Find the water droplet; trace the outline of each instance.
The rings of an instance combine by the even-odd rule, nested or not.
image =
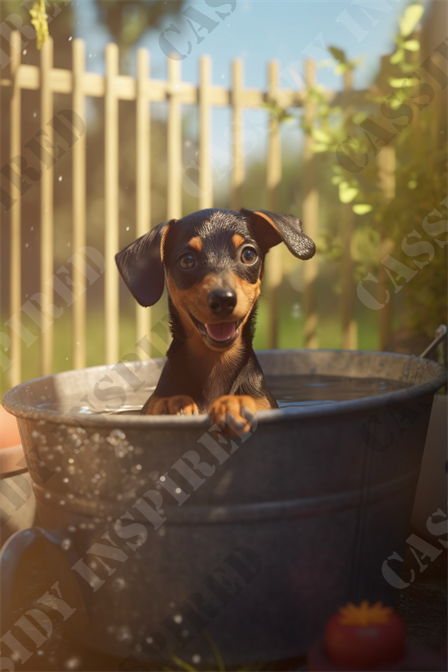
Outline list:
[[[192,657],[192,662],[196,664],[198,664],[201,660],[201,656],[198,654],[194,654]]]
[[[148,644],[152,644],[153,642],[153,638],[149,636],[145,638],[145,640]]]
[[[116,640],[124,642],[128,642],[132,640],[132,634],[129,627],[127,626],[121,626],[117,628],[116,633]]]
[[[50,499],[51,498],[51,494],[47,492],[46,494],[45,492],[45,497],[46,499]]]
[[[36,430],[32,431],[32,437],[34,438],[38,438],[40,435],[41,434],[37,431]]]
[[[183,620],[183,617],[179,614],[175,614],[177,615],[174,615],[173,619],[176,623],[180,624]]]
[[[23,55],[26,55],[27,54],[27,50],[25,48],[23,51]]]
[[[58,179],[59,182],[61,182],[63,178],[62,176],[59,176]]]
[[[68,39],[68,41],[72,41],[73,37],[71,35]]]
[[[165,482],[166,481],[166,477],[163,475],[162,475],[159,480],[162,482]]]
[[[64,500],[60,500],[59,503],[62,507],[63,506],[65,505],[65,501]]]
[[[74,463],[74,459],[73,458],[69,458],[68,461],[69,464],[73,464]]]
[[[37,112],[34,112],[33,115],[34,118],[37,117]]]
[[[75,656],[66,661],[65,664],[65,668],[68,670],[74,670],[78,669],[81,665],[81,660],[79,657]]]
[[[134,474],[138,474],[142,469],[142,465],[138,464],[136,465],[135,465],[131,468],[131,472]]]
[[[64,478],[62,479],[63,483],[68,483],[69,481],[69,479],[68,478]]]
[[[67,528],[69,532],[76,532],[76,527],[73,525],[69,525],[71,526],[67,526],[69,527]]]
[[[180,489],[179,487],[175,489],[176,494],[180,494],[182,492],[181,487]]]
[[[113,580],[112,584],[113,588],[116,592],[118,592],[124,589],[127,585],[125,580],[121,577],[118,577]]]
[[[66,539],[64,539],[61,543],[61,548],[64,550],[69,550],[72,546],[72,540],[68,538]]]
[[[129,231],[130,229],[129,225],[127,228],[126,226],[126,231]]]

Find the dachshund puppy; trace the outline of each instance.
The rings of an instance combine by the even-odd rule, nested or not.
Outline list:
[[[172,342],[167,353],[167,360],[156,388],[141,410],[143,414],[189,414],[208,413],[212,421],[222,426],[226,424],[241,434],[249,430],[256,411],[277,408],[277,403],[267,388],[261,368],[252,347],[257,301],[259,296],[265,255],[271,247],[283,242],[294,256],[307,261],[315,254],[315,243],[303,233],[301,221],[292,215],[282,215],[266,211],[205,209],[182,218],[160,224],[116,254],[116,262],[123,280],[140,305],[152,306],[160,299],[166,282],[171,325]]]

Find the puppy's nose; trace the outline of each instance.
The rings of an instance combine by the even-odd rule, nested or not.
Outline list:
[[[230,289],[220,288],[212,291],[208,296],[208,304],[211,311],[214,315],[218,315],[221,317],[225,317],[231,314],[236,305],[237,300],[236,293]]]

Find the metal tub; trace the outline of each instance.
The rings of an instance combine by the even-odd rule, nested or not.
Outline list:
[[[34,485],[41,526],[12,536],[3,551],[1,562],[5,630],[18,559],[25,550],[43,544],[63,598],[75,610],[65,621],[71,636],[95,648],[122,657],[121,669],[132,669],[134,659],[169,664],[173,653],[191,664],[215,666],[215,645],[228,665],[272,661],[300,656],[321,631],[327,618],[344,603],[364,599],[394,604],[401,563],[386,560],[395,553],[403,555],[434,393],[446,382],[446,369],[432,361],[410,356],[373,352],[333,351],[278,351],[258,354],[266,376],[316,374],[389,379],[408,383],[411,387],[392,393],[331,404],[274,410],[257,414],[258,425],[247,439],[229,440],[211,433],[208,417],[147,417],[118,414],[85,415],[78,409],[91,403],[98,409],[136,402],[137,377],[154,386],[163,361],[71,371],[22,384],[4,395],[4,407],[19,418],[19,427]],[[69,413],[50,409],[69,396],[80,401]]]

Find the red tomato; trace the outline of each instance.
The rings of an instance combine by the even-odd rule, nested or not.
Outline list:
[[[327,624],[325,634],[325,648],[330,659],[335,663],[342,666],[346,665],[360,669],[371,668],[398,660],[404,654],[405,634],[405,627],[400,617],[391,610],[378,605],[369,608],[364,602],[361,608],[351,606],[349,615],[342,613],[344,609],[332,616]]]

